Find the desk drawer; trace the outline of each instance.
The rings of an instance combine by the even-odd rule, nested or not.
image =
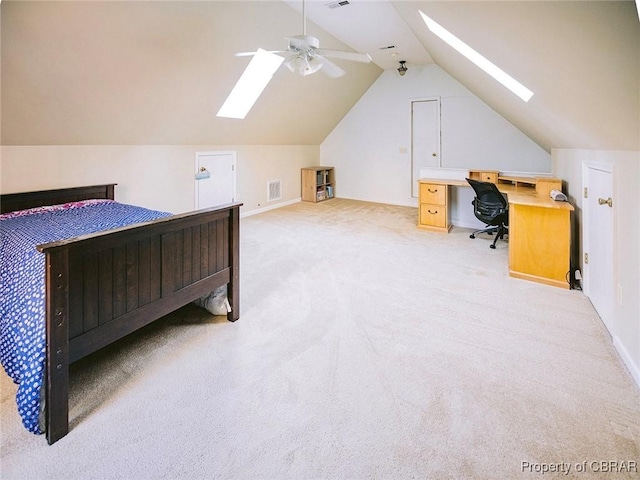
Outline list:
[[[492,171],[482,171],[481,173],[480,171],[481,179],[481,180],[486,182],[497,183],[498,179],[498,172]]]
[[[446,205],[447,191],[447,185],[420,183],[420,193],[419,200],[421,204]]]
[[[426,226],[430,226],[443,228],[447,228],[447,217],[446,206],[442,205],[424,204],[420,204],[420,224]]]
[[[469,170],[469,178],[476,180],[487,182],[498,183],[499,171],[495,170]]]

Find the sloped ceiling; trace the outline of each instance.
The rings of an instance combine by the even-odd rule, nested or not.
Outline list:
[[[407,60],[409,68],[432,62],[437,64],[546,150],[556,147],[619,150],[640,150],[640,25],[635,3],[631,0],[615,1],[517,1],[511,0],[489,1],[473,0],[469,1],[349,0],[350,6],[330,9],[336,2],[307,0],[307,16],[319,25],[357,50],[367,51],[382,69],[397,68],[399,59]],[[425,13],[536,93],[528,103],[524,103],[430,32],[422,20],[419,10]],[[282,0],[299,10],[301,2],[297,0]],[[380,49],[386,45],[395,45],[395,49]]]
[[[236,52],[286,48],[285,35],[302,34],[302,16],[281,1],[144,2],[29,2],[4,0],[0,5],[2,12],[2,141],[3,145],[95,144],[319,144],[382,72],[377,65],[335,60],[349,73],[335,80],[320,73],[306,77],[296,76],[284,68],[280,68],[245,120],[216,118],[216,113],[250,61],[250,57],[234,57]],[[324,48],[347,50],[351,48],[310,23],[308,33],[318,37]]]
[[[575,148],[617,150],[640,150],[640,24],[634,1],[575,1],[421,2],[397,1],[394,5],[439,66],[445,70],[545,149],[558,148]],[[418,8],[440,23],[532,90],[535,95],[525,104],[427,30],[420,17]]]
[[[6,145],[71,144],[319,144],[385,68],[396,68],[400,57],[411,67],[435,62],[542,147],[629,150],[640,150],[640,25],[634,1],[466,1],[350,0],[349,7],[330,9],[331,0],[307,0],[308,33],[318,37],[323,48],[363,50],[373,56],[373,65],[336,61],[348,74],[337,80],[318,74],[302,78],[281,67],[245,121],[220,119],[214,116],[250,59],[234,57],[234,52],[286,47],[284,36],[302,33],[301,0],[244,1],[40,2],[3,0],[1,4],[2,143]],[[535,92],[533,99],[525,104],[447,46],[426,28],[417,10],[426,13]],[[380,48],[395,44],[395,51]]]

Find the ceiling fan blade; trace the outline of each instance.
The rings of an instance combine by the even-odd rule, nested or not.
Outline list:
[[[317,54],[313,56],[322,63],[321,71],[330,77],[337,78],[343,76],[346,72],[335,64],[326,58],[321,55]]]
[[[364,53],[350,52],[334,50],[321,49],[317,52],[327,57],[342,59],[351,61],[355,61],[365,63],[370,63],[372,60],[369,55]]]
[[[252,52],[239,52],[234,54],[234,56],[238,57],[249,56],[253,56],[258,52],[256,51]],[[282,51],[278,50],[280,51],[267,51],[267,53],[277,54],[281,54],[288,53],[288,51]]]

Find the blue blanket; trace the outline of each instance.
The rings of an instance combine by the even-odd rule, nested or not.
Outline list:
[[[19,385],[16,396],[18,410],[24,425],[31,432],[42,433],[40,428],[41,392],[44,377],[46,336],[45,327],[45,255],[36,250],[36,245],[153,220],[171,214],[118,203],[110,200],[91,200],[49,207],[43,207],[0,215],[0,360],[7,374]]]

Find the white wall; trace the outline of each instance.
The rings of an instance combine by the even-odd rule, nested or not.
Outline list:
[[[251,212],[300,199],[300,168],[319,164],[319,146],[243,146],[221,145],[163,146],[108,146],[84,145],[80,146],[2,146],[0,162],[0,192],[5,193],[117,182],[116,197],[118,201],[176,213],[193,210],[195,190],[195,153],[201,151],[226,151],[233,150],[237,152],[237,200],[244,203],[240,214],[245,215]],[[267,202],[267,181],[282,180],[282,199],[276,202]]]
[[[438,66],[429,65],[422,67],[413,67],[401,78],[395,70],[385,71],[322,143],[320,149],[320,163],[336,167],[336,192],[339,197],[394,204],[414,206],[418,203],[411,195],[411,101],[437,97],[441,98],[441,161],[443,167],[482,168],[510,171],[550,173],[551,169],[551,156],[475,96]],[[464,189],[458,193],[462,210],[452,209],[452,219],[468,220],[472,193]]]
[[[614,285],[622,287],[623,296],[614,298],[614,310],[615,334],[612,341],[640,387],[640,215],[638,211],[640,203],[640,151],[596,151],[572,149],[554,149],[552,153],[554,174],[566,180],[566,185],[569,198],[576,208],[574,220],[577,225],[578,259],[582,261],[582,165],[584,161],[604,163],[613,165],[614,178]]]

